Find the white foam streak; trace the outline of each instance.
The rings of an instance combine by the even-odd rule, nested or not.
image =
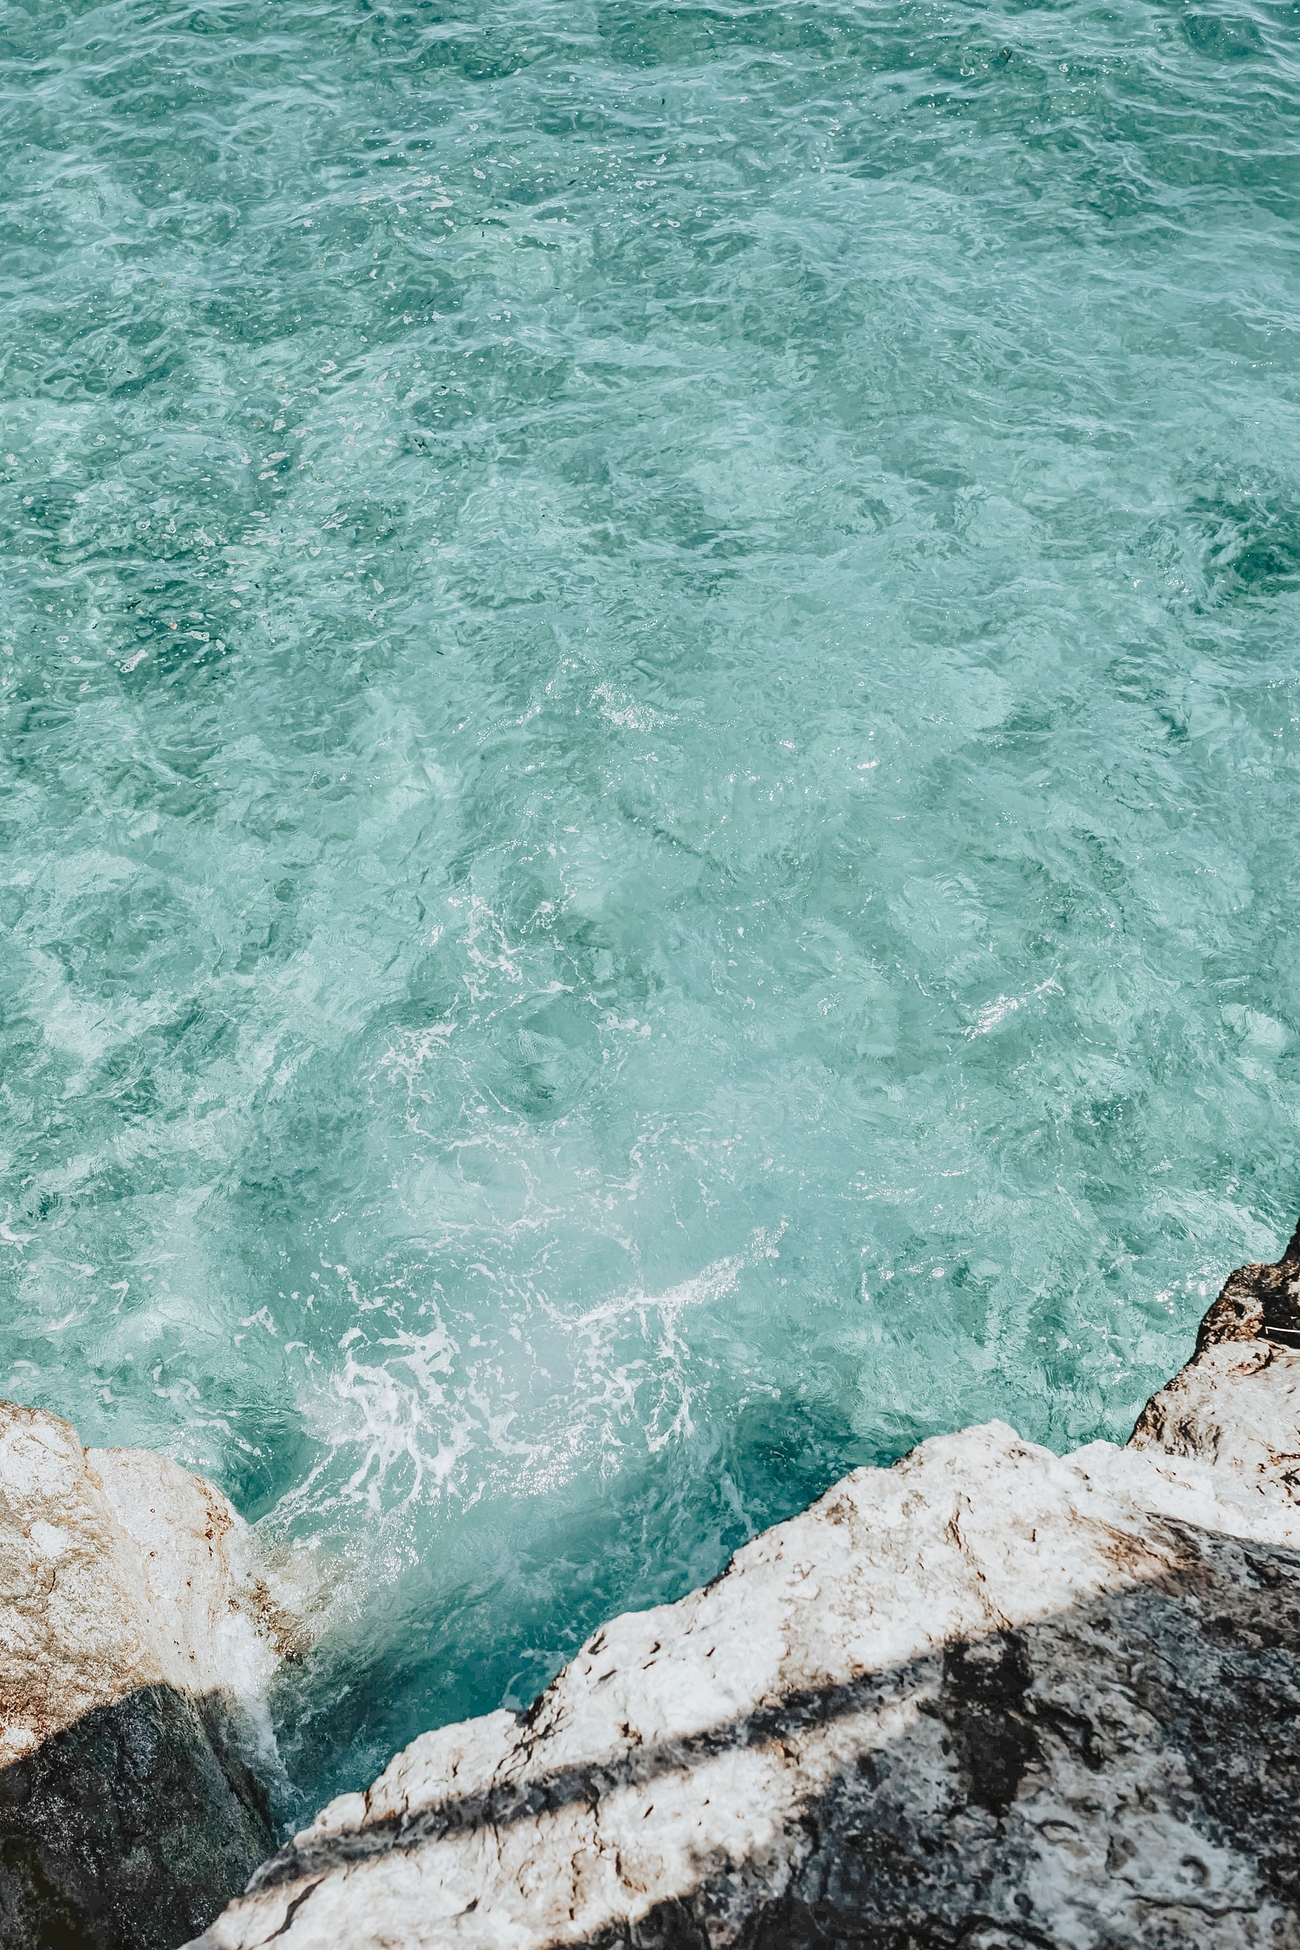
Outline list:
[[[1016,996],[999,995],[995,1000],[982,1006],[977,1013],[975,1024],[967,1027],[964,1033],[968,1038],[991,1033],[1007,1018],[1031,1002],[1051,994],[1062,995],[1065,989],[1053,975],[1042,983]]]
[[[300,1408],[308,1429],[327,1452],[308,1478],[280,1507],[277,1522],[360,1503],[378,1514],[451,1496],[468,1503],[497,1490],[516,1496],[538,1494],[593,1467],[605,1469],[629,1446],[655,1453],[691,1431],[696,1359],[686,1321],[734,1293],[746,1269],[775,1254],[785,1223],[772,1230],[757,1229],[743,1252],[714,1259],[693,1275],[655,1294],[638,1287],[618,1292],[573,1318],[535,1288],[504,1295],[493,1327],[487,1319],[463,1349],[441,1321],[419,1333],[397,1326],[373,1340],[356,1319],[338,1343],[343,1363],[318,1384],[310,1360]],[[356,1316],[372,1313],[378,1303],[364,1298],[348,1278]]]

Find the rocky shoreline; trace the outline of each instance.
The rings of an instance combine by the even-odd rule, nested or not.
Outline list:
[[[1118,1946],[1300,1947],[1300,1231],[1281,1262],[1234,1272],[1205,1318],[1192,1360],[1146,1407],[1126,1448],[1098,1442],[1061,1459],[996,1423],[926,1442],[891,1469],[856,1470],[805,1513],[751,1541],[713,1584],[673,1605],[612,1620],[524,1715],[501,1711],[420,1737],[364,1793],[343,1796],[274,1856],[195,1942],[196,1950],[385,1950],[454,1945],[460,1950],[731,1950],[1118,1950]],[[171,1632],[172,1652],[137,1653],[126,1685],[96,1669],[118,1715],[151,1687],[171,1688],[190,1715],[168,1765],[192,1765],[212,1811],[188,1839],[136,1844],[192,1881],[148,1929],[123,1935],[102,1849],[95,1895],[73,1829],[54,1835],[49,1789],[5,1798],[5,1781],[66,1741],[72,1703],[15,1719],[6,1691],[2,1725],[33,1734],[0,1775],[0,1938],[7,1946],[173,1944],[208,1920],[264,1847],[254,1709],[221,1684],[219,1645],[232,1620],[273,1664],[276,1636],[224,1545],[207,1602]],[[10,1451],[55,1419],[9,1409],[0,1428],[0,1493],[7,1561],[25,1550],[26,1577],[0,1594],[2,1643],[57,1629],[40,1607],[41,1523],[69,1522],[16,1502]],[[101,1787],[145,1817],[149,1778],[123,1732]],[[138,1643],[154,1645],[176,1578],[137,1579]],[[95,1485],[79,1488],[70,1447],[57,1492],[101,1513],[111,1500],[101,1451],[84,1458]],[[70,1934],[40,1934],[40,1885],[63,1905]],[[188,1681],[173,1654],[195,1657]]]

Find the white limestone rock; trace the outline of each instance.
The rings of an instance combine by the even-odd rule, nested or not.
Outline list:
[[[1287,1501],[1300,1465],[1300,1239],[1300,1229],[1285,1260],[1276,1265],[1249,1266],[1232,1273],[1201,1326],[1194,1357],[1144,1409],[1129,1446],[1162,1450],[1228,1466],[1263,1493],[1278,1492]]]
[[[265,1783],[275,1755],[261,1696],[280,1658],[276,1621],[244,1525],[219,1491],[163,1457],[140,1450],[83,1450],[73,1428],[44,1412],[0,1403],[0,1942],[9,1950],[56,1943],[107,1950],[173,1945],[206,1923],[273,1845]]]
[[[554,1946],[663,1946],[665,1950],[939,1950],[1300,1949],[1300,1503],[1300,1352],[1259,1336],[1293,1318],[1297,1264],[1238,1273],[1207,1320],[1197,1358],[1146,1410],[1127,1450],[1098,1442],[1061,1460],[998,1423],[925,1443],[892,1469],[857,1470],[808,1511],[742,1548],[722,1578],[675,1605],[612,1620],[525,1715],[502,1712],[420,1737],[367,1790],[335,1801],[255,1876],[194,1950],[540,1950]]]

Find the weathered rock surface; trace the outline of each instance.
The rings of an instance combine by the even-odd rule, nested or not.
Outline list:
[[[247,1530],[220,1492],[163,1457],[139,1450],[85,1450],[68,1424],[40,1411],[0,1403],[0,1942],[6,1950],[167,1950],[205,1925],[274,1845],[263,1778],[274,1757],[256,1703],[278,1660],[275,1627],[249,1551]]]
[[[716,1583],[673,1606],[613,1620],[522,1718],[505,1711],[421,1737],[365,1793],[340,1798],[266,1866],[201,1940],[201,1950],[417,1950],[542,1950],[542,1946],[892,1950],[1118,1950],[1118,1946],[1300,1949],[1300,1501],[1300,1353],[1266,1334],[1297,1325],[1298,1262],[1237,1273],[1209,1316],[1194,1361],[1147,1408],[1127,1450],[1099,1442],[1061,1460],[997,1423],[926,1443],[892,1469],[856,1471],[805,1514],[751,1542]]]

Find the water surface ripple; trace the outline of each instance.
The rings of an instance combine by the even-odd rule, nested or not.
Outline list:
[[[4,332],[0,340],[3,1147],[0,1391],[69,1415],[88,1441],[151,1443],[208,1472],[325,1582],[326,1635],[276,1703],[300,1807],[363,1779],[421,1726],[531,1696],[601,1614],[676,1595],[853,1464],[993,1414],[1058,1447],[1126,1430],[1230,1265],[1277,1250],[1297,1206],[1300,469],[1297,369],[1298,7],[1252,0],[660,5],[658,0],[0,0]]]

